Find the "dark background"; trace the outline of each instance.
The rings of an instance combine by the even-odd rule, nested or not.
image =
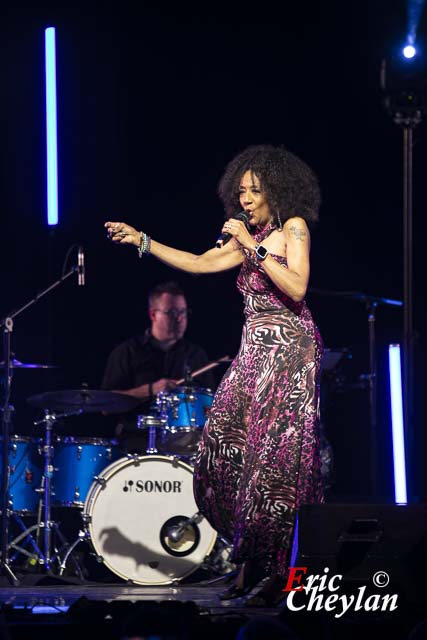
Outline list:
[[[124,220],[167,244],[199,253],[214,245],[224,214],[215,190],[226,163],[248,144],[282,144],[310,163],[319,176],[323,195],[320,224],[313,236],[311,290],[307,299],[329,349],[347,349],[352,358],[343,358],[338,372],[325,376],[324,430],[334,452],[334,495],[363,500],[369,492],[370,433],[367,389],[360,386],[358,378],[368,372],[368,313],[362,302],[329,292],[353,291],[403,300],[402,205],[402,133],[383,109],[379,80],[381,58],[404,40],[406,33],[406,3],[399,0],[340,2],[202,3],[198,7],[180,3],[62,3],[3,6],[0,24],[2,52],[0,239],[1,251],[0,317],[20,307],[76,263],[76,247],[64,265],[67,250],[76,242],[86,249],[86,287],[78,287],[75,275],[16,319],[11,348],[21,361],[57,364],[56,370],[16,370],[13,383],[14,431],[19,434],[38,433],[31,424],[40,413],[26,404],[27,396],[57,389],[73,389],[83,383],[98,389],[107,357],[115,344],[146,327],[146,294],[153,285],[170,278],[178,280],[186,291],[193,313],[187,337],[203,345],[212,359],[237,353],[243,317],[241,298],[235,288],[236,272],[197,277],[175,272],[146,256],[140,261],[134,249],[111,246],[102,227],[105,220]],[[414,326],[416,330],[414,448],[410,471],[414,500],[425,498],[424,365],[426,351],[423,219],[426,205],[425,178],[427,136],[424,122],[415,130],[414,165]],[[46,226],[44,72],[44,27],[57,27],[59,181],[60,224],[54,230]],[[378,415],[379,445],[377,465],[382,500],[393,499],[387,371],[387,344],[402,339],[403,309],[380,305],[377,310]],[[102,432],[102,417],[91,415],[70,422],[62,429],[71,434],[82,426],[89,437]],[[418,31],[420,43],[426,40],[426,19],[423,15]]]

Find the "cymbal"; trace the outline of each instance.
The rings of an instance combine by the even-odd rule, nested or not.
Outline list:
[[[351,358],[350,350],[346,348],[334,349],[325,348],[323,354],[322,367],[323,371],[329,371],[335,368],[338,364],[344,357]]]
[[[128,395],[116,392],[103,390],[79,389],[75,390],[67,390],[48,392],[31,396],[26,400],[29,404],[35,407],[57,411],[63,411],[80,409],[85,413],[95,413],[99,412],[118,413],[125,412],[134,408],[141,403],[139,399]]]
[[[15,358],[11,359],[11,368],[35,369],[43,369],[58,368],[58,365],[53,365],[34,363],[24,363],[20,361]],[[0,361],[0,368],[6,367],[4,361]]]
[[[311,293],[323,296],[334,296],[359,301],[368,304],[372,304],[376,305],[380,304],[403,307],[403,302],[400,300],[391,299],[379,296],[368,295],[362,292],[352,291],[342,291],[326,290],[314,288],[309,288],[308,292]]]

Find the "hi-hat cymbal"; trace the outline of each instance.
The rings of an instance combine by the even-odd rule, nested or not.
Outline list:
[[[344,348],[334,349],[325,348],[324,350],[322,364],[322,371],[328,371],[333,370],[344,358],[351,359],[351,354],[348,348]]]
[[[95,413],[99,412],[116,413],[125,412],[134,408],[141,403],[139,399],[128,395],[116,392],[103,390],[79,389],[75,390],[67,390],[48,392],[31,396],[26,400],[31,406],[55,411],[80,410],[85,413]]]
[[[43,369],[58,368],[58,366],[54,365],[34,363],[24,363],[20,361],[13,357],[10,364],[11,368],[35,369]],[[3,360],[0,363],[0,368],[4,368],[5,364]]]

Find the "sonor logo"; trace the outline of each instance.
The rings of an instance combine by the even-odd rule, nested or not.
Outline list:
[[[123,490],[124,492],[151,493],[181,493],[181,486],[182,482],[176,480],[172,481],[168,480],[163,481],[159,480],[138,480],[136,481],[130,480],[124,482]]]

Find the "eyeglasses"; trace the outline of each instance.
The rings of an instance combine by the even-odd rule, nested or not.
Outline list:
[[[191,314],[191,309],[173,309],[175,308],[167,310],[157,309],[153,309],[153,311],[158,312],[170,318],[180,318],[189,317]]]

